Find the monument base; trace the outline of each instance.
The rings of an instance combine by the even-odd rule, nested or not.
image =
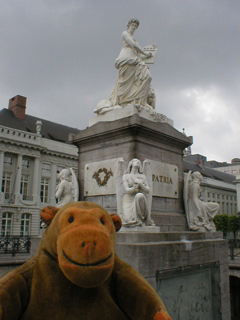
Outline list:
[[[116,194],[117,176],[117,167],[120,157],[124,160],[126,165],[134,158],[138,159],[142,162],[147,159],[151,162],[152,170],[153,196],[152,201],[151,216],[156,226],[160,226],[161,231],[182,231],[187,230],[187,224],[183,204],[183,150],[192,143],[192,138],[184,135],[167,123],[161,122],[151,121],[141,116],[142,110],[139,114],[136,108],[132,106],[129,108],[135,108],[133,116],[123,117],[116,121],[112,121],[98,122],[75,135],[72,141],[78,148],[79,160],[79,165],[78,178],[80,194],[80,200],[91,201],[103,206],[108,212],[117,213],[117,198]],[[104,116],[111,115],[111,112],[96,118],[100,119]],[[112,116],[116,117],[116,113],[112,112]]]
[[[231,320],[230,306],[229,283],[228,256],[228,242],[222,239],[221,233],[215,232],[211,233],[191,232],[177,232],[155,233],[150,234],[137,232],[133,233],[121,232],[117,232],[116,254],[123,260],[128,263],[140,273],[155,289],[163,301],[172,319],[180,319],[189,320],[193,319],[218,320]]]
[[[122,233],[153,233],[159,233],[160,231],[160,227],[152,226],[142,226],[130,227],[126,227],[122,226],[119,232]]]
[[[137,114],[141,117],[154,122],[158,122],[167,123],[173,126],[173,120],[168,118],[164,115],[157,112],[153,109],[149,109],[149,110],[139,105],[135,105],[129,104],[123,107],[117,106],[117,108],[111,111],[107,112],[106,113],[97,115],[96,117],[89,120],[89,127],[99,122],[113,121],[117,120],[131,116],[135,114]]]

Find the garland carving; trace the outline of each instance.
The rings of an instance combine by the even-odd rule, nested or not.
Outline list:
[[[111,167],[109,171],[105,168],[101,168],[97,171],[95,171],[92,177],[93,178],[95,179],[99,187],[100,186],[105,186],[110,178],[112,175],[113,177],[113,173],[111,169]],[[105,175],[103,180],[101,180],[100,174],[102,173],[106,174]]]

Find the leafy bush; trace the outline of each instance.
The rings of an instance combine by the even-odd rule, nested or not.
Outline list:
[[[229,216],[225,214],[221,215],[219,215],[215,216],[213,220],[215,224],[216,228],[217,231],[221,231],[223,233],[223,237],[226,238],[227,234],[229,231]]]
[[[236,238],[236,233],[240,230],[239,219],[237,215],[228,216],[227,214],[222,214],[224,215],[219,215],[215,216],[213,220],[215,224],[216,228],[217,231],[221,231],[223,233],[223,237],[226,238],[227,234],[233,231],[234,239]]]
[[[234,241],[236,239],[236,235],[239,230],[239,219],[237,215],[232,215],[234,216],[229,216],[229,231],[232,232],[233,232],[234,237]]]

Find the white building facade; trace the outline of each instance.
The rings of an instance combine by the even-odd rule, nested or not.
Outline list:
[[[64,142],[56,141],[42,137],[41,132],[36,133],[0,125],[0,228],[1,236],[38,236],[40,232],[40,212],[43,207],[47,205],[56,205],[55,192],[57,181],[57,175],[63,168],[70,167],[77,173],[78,164],[77,147]],[[6,109],[4,114],[11,111]],[[24,120],[18,119],[20,124]]]
[[[219,204],[220,206],[219,214],[237,215],[237,201],[236,188],[235,184],[232,184],[206,177],[204,177],[201,183],[202,192],[201,197],[201,199],[205,202],[215,202]]]

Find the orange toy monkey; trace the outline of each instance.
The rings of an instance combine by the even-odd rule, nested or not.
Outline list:
[[[42,238],[37,252],[34,257],[17,269],[0,279],[0,320],[61,320],[65,319],[76,320],[125,320],[129,319],[136,320],[171,320],[160,298],[144,278],[131,267],[119,259],[115,253],[116,232],[121,228],[121,219],[116,215],[110,216],[103,208],[96,204],[88,202],[74,202],[66,205],[60,209],[53,207],[45,207],[41,213],[42,220],[49,225]]]

